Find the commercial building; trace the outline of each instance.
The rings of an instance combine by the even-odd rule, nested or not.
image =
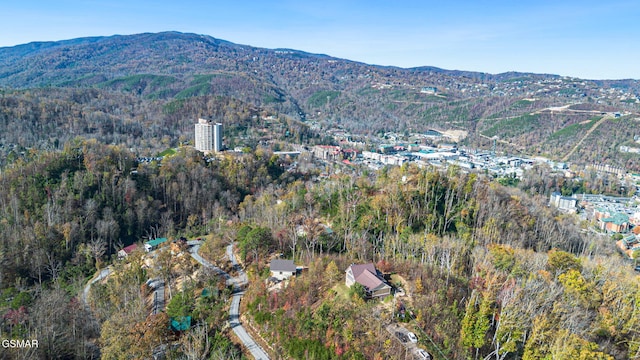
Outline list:
[[[553,192],[550,197],[549,204],[557,208],[562,211],[573,213],[577,212],[577,207],[578,199],[574,197],[563,196],[558,192]]]
[[[219,152],[223,150],[223,126],[220,122],[214,124],[208,120],[200,118],[195,126],[195,149],[206,153],[212,151]]]
[[[600,218],[599,223],[600,229],[613,233],[625,233],[629,231],[630,227],[629,218],[626,214],[622,213],[616,213],[611,216]]]
[[[223,126],[221,123],[217,123],[213,125],[213,150],[216,152],[221,152],[223,149]]]
[[[208,152],[213,150],[213,127],[211,123],[207,120],[203,119],[199,119],[197,124],[195,124],[195,149],[204,152]]]

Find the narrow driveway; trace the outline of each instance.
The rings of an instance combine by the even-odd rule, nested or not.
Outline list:
[[[149,285],[154,291],[153,307],[152,314],[155,315],[163,311],[165,307],[165,298],[164,281],[160,280],[154,280]]]
[[[84,288],[82,295],[82,299],[85,304],[87,304],[87,300],[91,285],[98,281],[100,281],[110,275],[112,271],[111,267],[108,267],[103,269],[99,272],[97,277],[95,277],[89,281],[87,283]]]
[[[201,257],[198,253],[200,245],[196,244],[190,250],[192,257],[202,265],[212,270],[217,274],[227,279],[227,284],[232,284],[234,289],[229,314],[229,319],[230,325],[235,333],[256,360],[268,360],[269,358],[267,354],[253,339],[242,325],[240,321],[239,307],[241,298],[244,293],[240,287],[248,282],[246,275],[237,262],[233,252],[233,243],[227,247],[227,256],[231,262],[235,270],[237,270],[239,275],[232,279],[230,275]]]
[[[418,359],[424,359],[418,353],[419,350],[423,351],[428,354],[425,350],[420,348],[417,343],[411,342],[408,337],[409,330],[404,327],[396,323],[392,323],[386,326],[386,330],[398,341],[404,346],[405,350],[405,358],[411,354],[411,358]],[[431,359],[431,357],[428,358]]]
[[[229,258],[234,270],[236,270],[239,275],[232,279],[236,285],[240,286],[248,284],[248,279],[245,273],[242,268],[237,261],[233,252],[233,244],[227,245],[226,252],[227,258]]]

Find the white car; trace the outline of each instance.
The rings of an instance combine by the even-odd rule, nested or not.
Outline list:
[[[415,343],[417,343],[418,340],[416,335],[412,332],[408,332],[407,335],[408,338],[410,342]]]
[[[422,349],[418,349],[416,353],[420,359],[426,360],[430,360],[432,359],[430,354],[426,351]]]

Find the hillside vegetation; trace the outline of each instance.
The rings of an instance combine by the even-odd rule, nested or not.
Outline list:
[[[423,338],[422,344],[438,359],[496,358],[503,359],[577,358],[620,359],[637,357],[640,321],[637,311],[640,292],[635,274],[616,254],[614,240],[584,235],[573,217],[556,214],[545,206],[545,201],[472,175],[395,168],[373,179],[341,177],[315,185],[292,183],[287,190],[269,191],[254,199],[248,197],[241,205],[244,225],[223,229],[224,237],[239,237],[246,264],[253,264],[255,278],[246,294],[246,307],[262,334],[276,345],[276,353],[294,358],[363,358],[400,359],[404,357],[403,346],[384,329],[389,322],[405,323]],[[395,300],[364,301],[344,288],[344,270],[352,263],[372,262],[384,271],[404,280],[395,284],[410,295]],[[265,286],[267,260],[272,252],[281,253],[308,268],[281,291],[268,290]],[[272,231],[254,242],[249,230],[261,227]],[[412,316],[399,318],[398,303]],[[324,232],[327,224],[333,232]]]
[[[631,358],[638,352],[640,290],[635,276],[616,254],[612,240],[584,234],[573,217],[556,214],[546,206],[546,197],[534,197],[515,188],[506,188],[477,175],[403,167],[386,170],[372,176],[338,176],[318,183],[284,171],[278,160],[262,150],[209,162],[185,147],[160,162],[135,165],[133,154],[120,147],[79,139],[65,145],[63,151],[34,153],[6,168],[0,177],[2,213],[0,250],[2,301],[2,331],[12,337],[37,335],[42,343],[35,355],[64,354],[70,358],[88,358],[113,342],[119,327],[163,329],[161,319],[146,312],[140,287],[148,275],[135,273],[140,264],[116,271],[125,278],[95,289],[94,315],[64,309],[75,306],[74,297],[94,270],[103,266],[117,249],[142,238],[192,236],[214,229],[206,247],[237,239],[244,264],[252,278],[244,303],[263,336],[277,344],[274,352],[301,359],[310,351],[320,358],[397,358],[398,346],[381,326],[394,319],[391,303],[362,302],[342,288],[344,270],[350,263],[375,262],[384,271],[405,279],[398,283],[411,296],[402,305],[412,314],[407,323],[426,341],[423,345],[451,360],[496,354],[504,358],[544,358],[572,359],[577,354],[599,358]],[[265,268],[271,253],[278,253],[310,268],[281,293],[268,293],[264,286]],[[222,350],[235,351],[220,338],[223,318],[211,317],[210,306],[221,306],[217,299],[200,300],[193,294],[193,304],[179,313],[209,322],[209,337],[217,337]],[[145,345],[187,340],[170,334],[149,332]],[[53,335],[75,320],[75,335],[62,338]],[[136,342],[134,332],[118,338],[119,343]],[[208,285],[200,278],[186,292]],[[99,328],[102,332],[103,342],[94,343]],[[102,354],[114,353],[107,346]]]
[[[214,162],[206,162],[199,153],[189,148],[181,148],[174,156],[166,157],[161,163],[137,164],[133,154],[119,146],[101,144],[94,140],[77,139],[55,152],[31,152],[28,159],[20,159],[4,169],[0,177],[1,220],[0,225],[0,314],[0,331],[8,338],[32,338],[41,341],[29,358],[94,358],[99,352],[95,339],[105,321],[127,322],[130,327],[153,320],[145,310],[145,302],[140,300],[140,285],[146,281],[139,263],[129,270],[131,278],[111,285],[117,288],[106,296],[98,296],[104,304],[102,310],[94,308],[95,314],[89,314],[77,296],[81,292],[87,278],[110,262],[115,253],[124,246],[150,238],[200,234],[216,219],[234,216],[243,198],[258,189],[294,180],[293,174],[281,177],[283,172],[278,160],[261,151],[222,158]],[[134,298],[117,299],[122,294],[131,294]],[[114,319],[128,314],[133,317]]]

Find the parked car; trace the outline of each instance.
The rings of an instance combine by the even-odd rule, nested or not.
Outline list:
[[[413,343],[417,343],[418,340],[416,335],[412,332],[408,332],[410,333],[407,333],[407,336],[410,342],[411,341]]]
[[[416,353],[420,359],[425,360],[431,360],[432,358],[430,354],[426,351],[422,349],[418,349],[416,352]]]
[[[395,336],[403,343],[405,343],[409,341],[409,339],[406,334],[402,333],[404,332],[396,331]]]
[[[164,281],[160,279],[156,278],[152,279],[148,279],[146,282],[146,284],[149,288],[153,289],[156,289],[157,287],[162,286],[164,285]]]

